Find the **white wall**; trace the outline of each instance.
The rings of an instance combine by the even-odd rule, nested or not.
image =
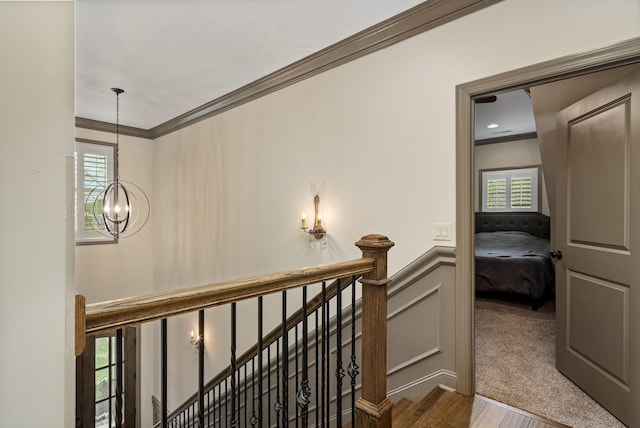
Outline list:
[[[598,1],[508,0],[204,121],[157,139],[154,157],[156,197],[154,201],[155,223],[154,280],[160,290],[358,257],[354,242],[368,232],[386,233],[396,244],[388,257],[391,274],[434,245],[431,224],[438,221],[455,224],[455,85],[539,62],[608,45],[640,34],[640,10],[637,0]],[[298,229],[299,213],[312,210],[312,198],[318,191],[328,234],[325,246],[309,246],[306,238]],[[224,343],[228,320],[226,313],[217,310],[207,315],[207,326],[215,345],[207,351],[212,371],[228,362],[228,348]],[[196,317],[174,323],[177,344],[170,358],[176,369],[191,358],[186,340]],[[170,392],[169,402],[174,404],[194,389],[196,373],[185,373],[182,384]],[[269,322],[277,322],[277,308],[267,313]],[[249,309],[242,316],[250,322],[255,316]],[[247,337],[241,347],[254,340]]]
[[[74,2],[0,2],[0,122],[0,419],[0,427],[53,427],[74,426],[74,372],[72,324],[73,316],[73,255],[72,226],[65,214],[73,217],[72,193],[74,110]]]
[[[481,178],[479,175],[479,170],[501,168],[508,169],[512,168],[536,166],[541,166],[541,159],[539,143],[537,139],[527,139],[514,141],[476,146],[475,151],[475,176],[477,185],[475,191],[475,210],[480,212],[480,188]],[[539,169],[539,181],[541,184],[541,190],[540,211],[547,216],[549,215],[549,207],[543,168]]]
[[[137,234],[120,239],[117,244],[76,245],[75,280],[78,292],[86,297],[88,303],[92,303],[151,293],[153,289],[153,222],[154,216],[152,211],[147,224]],[[119,143],[120,153],[119,171],[121,179],[132,182],[142,188],[152,202],[154,193],[152,164],[154,143],[150,140],[121,135]],[[141,426],[152,426],[152,414],[151,399],[154,375],[154,354],[158,352],[155,343],[155,333],[152,325],[144,325],[139,333],[141,368]],[[102,142],[115,143],[115,134],[76,128],[76,137]],[[127,101],[124,97],[120,99],[121,104]]]

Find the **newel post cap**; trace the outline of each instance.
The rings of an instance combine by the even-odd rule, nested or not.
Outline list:
[[[363,237],[358,241],[354,244],[358,247],[363,251],[372,252],[382,252],[386,251],[395,245],[394,242],[390,241],[388,237],[378,234],[370,234]]]

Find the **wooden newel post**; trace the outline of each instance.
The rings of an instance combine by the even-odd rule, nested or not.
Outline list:
[[[391,428],[391,412],[393,404],[386,396],[387,348],[387,285],[390,281],[387,277],[387,252],[394,244],[385,236],[374,234],[365,236],[355,244],[362,250],[362,257],[376,260],[375,271],[363,275],[362,284],[362,384],[361,397],[356,404],[356,427],[376,427]]]

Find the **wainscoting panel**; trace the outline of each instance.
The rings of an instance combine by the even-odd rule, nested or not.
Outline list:
[[[443,247],[435,247],[392,277],[392,282],[389,288],[388,316],[388,379],[387,388],[391,400],[395,402],[404,397],[414,400],[419,400],[432,389],[440,384],[454,389],[456,384],[455,363],[455,284],[455,257],[453,248]]]

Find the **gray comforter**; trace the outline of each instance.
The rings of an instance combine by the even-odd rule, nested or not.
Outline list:
[[[554,285],[554,271],[549,252],[549,241],[535,237],[525,232],[513,232],[485,232],[476,234],[475,248],[476,272],[476,291],[483,292],[502,292],[519,294],[529,296],[534,303],[540,300]]]

